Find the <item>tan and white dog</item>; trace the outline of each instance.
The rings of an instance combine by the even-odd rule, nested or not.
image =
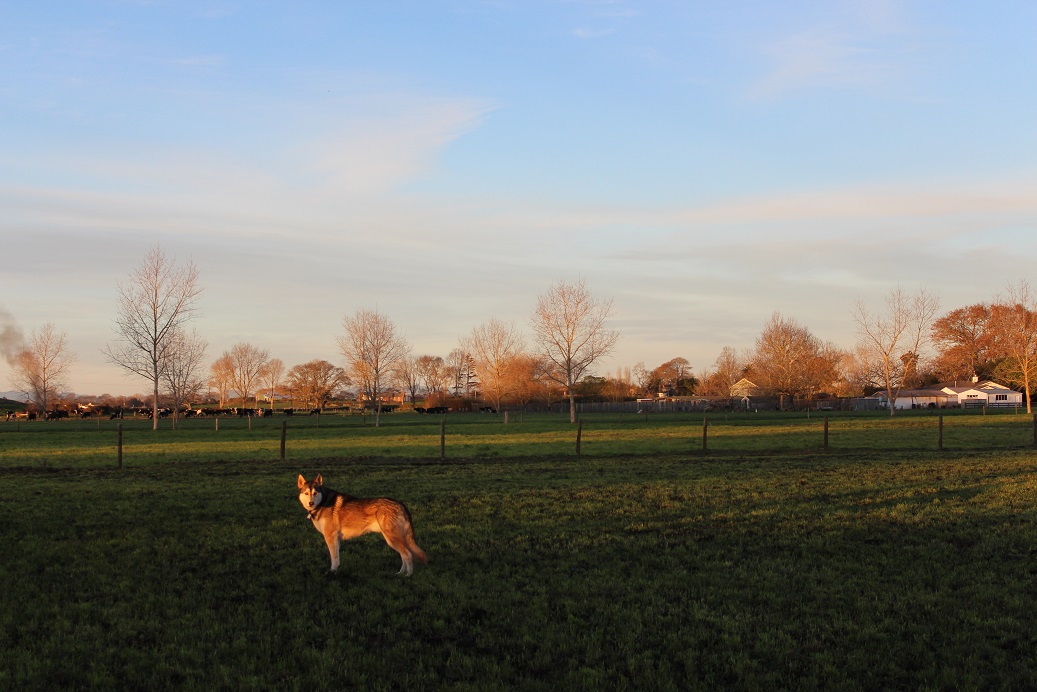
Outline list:
[[[300,474],[297,481],[299,492],[299,501],[308,511],[308,517],[325,539],[330,555],[332,573],[340,567],[340,542],[371,532],[380,532],[390,547],[400,554],[402,561],[400,575],[411,576],[413,569],[413,559],[416,558],[426,565],[429,558],[415,541],[410,512],[403,503],[387,498],[357,498],[326,488],[319,473],[313,481],[308,481]]]

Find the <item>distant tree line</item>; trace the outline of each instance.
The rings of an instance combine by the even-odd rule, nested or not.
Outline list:
[[[823,341],[792,317],[773,312],[752,346],[740,351],[725,345],[711,366],[695,374],[688,359],[680,355],[650,369],[643,363],[601,376],[592,369],[614,350],[620,334],[608,326],[613,302],[593,297],[583,281],[557,281],[539,297],[529,320],[531,344],[513,323],[492,319],[474,328],[446,355],[415,353],[390,317],[362,308],[343,318],[339,347],[341,366],[321,357],[289,367],[259,346],[240,342],[209,363],[205,359],[206,343],[189,323],[199,316],[197,302],[203,291],[193,264],[179,265],[156,245],[124,284],[117,285],[117,339],[104,350],[109,361],[148,381],[152,393],[146,397],[157,423],[160,403],[176,411],[203,400],[224,407],[232,400],[273,407],[276,401],[319,409],[335,399],[348,399],[374,411],[376,423],[385,403],[407,401],[427,407],[528,408],[567,399],[573,422],[578,400],[619,401],[643,397],[729,397],[738,382],[749,381],[760,394],[797,400],[865,395],[882,390],[893,400],[899,390],[977,377],[994,379],[1023,391],[1028,405],[1037,369],[1037,297],[1024,280],[1008,286],[1003,296],[940,314],[938,296],[923,289],[911,294],[898,287],[886,294],[883,309],[872,311],[860,300],[852,311],[859,339],[851,350]],[[15,383],[38,409],[46,410],[63,397],[69,371],[76,359],[64,335],[47,323],[5,354],[13,367]]]

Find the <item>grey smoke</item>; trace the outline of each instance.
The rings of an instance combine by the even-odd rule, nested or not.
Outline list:
[[[11,314],[2,308],[0,308],[0,353],[9,364],[13,366],[17,355],[24,347],[23,333],[19,327]]]

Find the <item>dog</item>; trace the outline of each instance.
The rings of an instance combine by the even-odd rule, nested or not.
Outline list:
[[[325,539],[331,558],[330,572],[335,573],[340,565],[340,542],[371,532],[380,532],[388,545],[398,552],[403,561],[399,574],[407,576],[412,575],[414,558],[427,565],[428,559],[426,553],[416,544],[410,512],[403,503],[387,498],[357,498],[326,488],[319,473],[313,481],[308,481],[300,474],[297,481],[300,503],[308,512],[308,517]]]

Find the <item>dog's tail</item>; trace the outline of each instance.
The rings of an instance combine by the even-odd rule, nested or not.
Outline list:
[[[407,545],[413,556],[417,558],[422,564],[428,564],[429,559],[425,552],[420,548],[416,542],[412,524],[408,521],[405,531],[405,538]]]

